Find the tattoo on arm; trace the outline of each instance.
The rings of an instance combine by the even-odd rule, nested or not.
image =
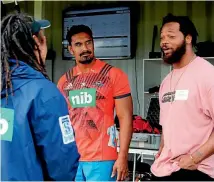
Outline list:
[[[201,152],[197,151],[195,153],[197,157],[202,157],[203,155]]]

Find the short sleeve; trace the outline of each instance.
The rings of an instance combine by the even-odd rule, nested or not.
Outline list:
[[[112,68],[111,73],[110,71],[110,76],[113,83],[113,95],[114,99],[118,99],[130,96],[131,95],[131,91],[129,83],[128,76],[121,70],[117,68]]]

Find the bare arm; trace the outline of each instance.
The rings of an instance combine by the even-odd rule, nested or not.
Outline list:
[[[194,161],[197,165],[199,163],[210,156],[214,154],[214,129],[213,131],[207,142],[203,145],[195,152],[192,155]]]
[[[122,180],[124,180],[127,174],[128,170],[128,152],[131,139],[133,130],[132,118],[133,112],[133,107],[132,100],[131,96],[127,97],[118,99],[115,100],[115,106],[117,115],[119,120],[120,128],[120,149],[119,153],[118,158],[115,163],[113,167],[112,176],[114,176],[117,172],[117,181]]]
[[[164,137],[162,132],[161,139],[159,150],[162,150],[164,146]]]
[[[213,130],[207,142],[202,145],[197,151],[192,154],[192,157],[195,163],[197,164],[199,163],[210,156],[214,154],[214,127]],[[209,111],[209,113],[206,113],[212,118],[212,122],[214,122],[214,86],[211,86],[207,95],[207,107],[205,109]],[[211,81],[210,85],[213,85],[213,82]]]
[[[119,120],[120,128],[120,146],[119,157],[127,157],[130,143],[132,135],[133,129],[133,125],[132,118],[133,110],[132,97],[130,96],[125,98],[120,99],[116,99],[115,102],[116,112]]]
[[[164,137],[162,132],[161,137],[161,139],[158,153],[156,154],[155,158],[158,158],[160,155],[164,146]]]

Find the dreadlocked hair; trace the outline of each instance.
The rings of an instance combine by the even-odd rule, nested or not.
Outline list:
[[[40,72],[48,79],[49,79],[43,61],[41,61],[37,60],[37,59],[34,52],[36,46],[38,50],[38,48],[32,36],[33,36],[31,30],[31,23],[33,22],[33,18],[25,14],[19,13],[20,14],[16,13],[14,14],[10,14],[5,17],[1,22],[1,67],[2,69],[1,74],[2,80],[1,91],[5,86],[6,90],[6,97],[8,97],[8,89],[10,89],[12,94],[13,94],[13,89],[11,77],[12,72],[19,66],[19,60],[26,63],[34,69]],[[16,66],[11,71],[11,62],[9,62],[9,59],[15,59],[16,61]],[[41,55],[39,51],[40,60],[41,60]]]

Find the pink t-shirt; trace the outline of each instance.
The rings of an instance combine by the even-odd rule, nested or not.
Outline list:
[[[155,161],[151,168],[152,173],[157,176],[168,176],[173,172],[180,170],[180,169],[176,162],[171,162],[171,159],[183,154],[192,154],[204,144],[209,138],[214,128],[214,66],[205,60],[199,57],[198,57],[188,65],[180,69],[174,69],[172,79],[171,78],[172,72],[168,74],[161,84],[159,96],[160,104],[160,123],[163,127],[164,141],[164,147],[160,156]],[[200,163],[198,169],[203,172],[214,178],[214,155],[212,155]],[[171,83],[171,90],[170,87],[170,81]]]

